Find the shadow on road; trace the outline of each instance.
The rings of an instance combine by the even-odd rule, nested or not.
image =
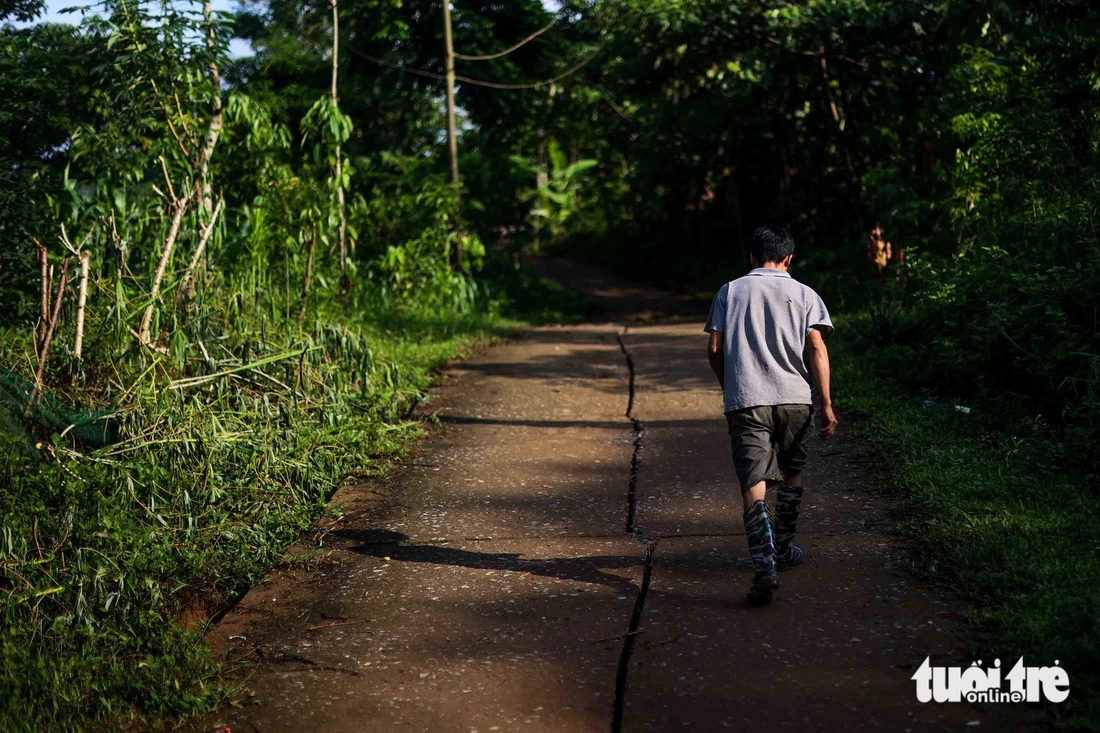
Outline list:
[[[513,419],[472,417],[456,415],[438,414],[435,418],[445,424],[468,425],[490,425],[545,428],[573,428],[630,429],[630,425],[622,421],[549,420]],[[696,428],[716,429],[722,432],[727,428],[720,415],[716,418],[658,420],[646,421],[646,427],[655,428],[685,429]]]
[[[401,544],[409,539],[405,534],[389,530],[373,529],[369,530],[341,530],[332,534],[359,543],[347,549],[352,552],[395,561],[457,566],[467,568],[521,572],[533,575],[607,586],[622,594],[635,594],[638,590],[637,583],[604,570],[610,568],[630,568],[639,565],[639,555],[594,556],[574,558],[524,559],[521,553],[502,553],[478,552],[443,546]]]

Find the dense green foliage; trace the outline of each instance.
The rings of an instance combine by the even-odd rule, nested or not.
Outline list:
[[[1095,610],[1100,606],[1100,554],[1085,549],[1100,545],[1100,515],[1093,493],[1082,489],[1083,473],[1066,469],[1066,449],[1040,422],[1023,420],[1005,425],[1005,415],[994,409],[964,411],[949,403],[917,402],[904,382],[882,374],[883,355],[867,336],[874,331],[866,315],[837,323],[841,349],[833,349],[839,403],[848,415],[861,417],[856,430],[870,445],[888,484],[903,489],[897,511],[917,550],[917,573],[945,582],[970,603],[967,615],[974,659],[1058,660],[1071,673],[1072,693],[1066,705],[1047,705],[1045,712],[1067,730],[1095,730],[1100,716],[1100,700],[1095,691],[1100,680],[1100,631]]]
[[[750,232],[762,222],[787,224],[799,243],[795,274],[818,288],[835,311],[867,311],[848,347],[853,383],[875,395],[871,373],[888,375],[899,387],[889,401],[848,398],[893,436],[909,433],[898,476],[911,491],[921,533],[942,548],[939,564],[991,598],[985,628],[1039,655],[1057,652],[1088,674],[1095,598],[1034,589],[1096,576],[1094,567],[1057,556],[1096,541],[1063,525],[1074,497],[1094,498],[1100,466],[1100,353],[1096,183],[1100,134],[1100,14],[1085,0],[810,0],[587,0],[454,3],[461,184],[447,177],[442,7],[427,0],[349,0],[339,5],[339,38],[328,2],[248,2],[234,18],[190,5],[108,0],[81,24],[0,28],[0,364],[79,409],[113,409],[118,441],[102,449],[61,434],[19,404],[0,402],[0,422],[13,446],[0,457],[0,581],[4,618],[2,714],[33,722],[76,712],[91,722],[188,713],[217,698],[208,661],[172,623],[195,597],[215,604],[233,596],[271,565],[349,469],[373,469],[416,431],[401,419],[435,362],[502,324],[499,307],[511,292],[544,311],[568,308],[515,272],[520,256],[548,247],[614,265],[641,277],[704,293],[743,270]],[[1052,509],[1017,509],[1026,491],[1030,473],[1068,477],[1050,488]],[[878,223],[899,252],[880,273],[867,262],[867,234]],[[0,2],[0,22],[34,18],[40,2]],[[974,408],[944,421],[918,406],[925,400]],[[231,34],[251,41],[255,55],[233,61],[226,52]],[[84,255],[90,275],[83,330],[76,297]],[[955,431],[956,443],[929,453],[935,430]],[[1047,529],[1063,538],[1040,549]]]

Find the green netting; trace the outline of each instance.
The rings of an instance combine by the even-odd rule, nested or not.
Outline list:
[[[32,400],[33,383],[0,365],[0,430],[17,435],[33,446],[32,432],[35,428],[50,433],[62,433],[89,447],[98,448],[109,444],[117,440],[118,428],[117,420],[113,419],[114,410],[83,410],[77,409],[46,393],[39,394],[37,400]]]

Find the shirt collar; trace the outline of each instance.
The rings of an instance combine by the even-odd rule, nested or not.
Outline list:
[[[790,278],[791,276],[788,272],[772,268],[755,268],[748,273],[749,276],[770,276]]]

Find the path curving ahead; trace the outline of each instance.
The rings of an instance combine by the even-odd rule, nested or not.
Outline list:
[[[781,576],[782,588],[769,607],[750,608],[743,599],[751,576],[718,389],[706,363],[702,315],[632,326],[630,287],[587,269],[584,282],[613,324],[536,328],[450,368],[423,413],[438,416],[439,426],[399,471],[385,481],[340,490],[331,502],[347,510],[341,520],[321,526],[327,559],[276,573],[246,596],[209,634],[210,645],[248,663],[253,699],[216,717],[237,733],[252,731],[476,731],[947,730],[1007,727],[966,705],[919,705],[910,677],[927,655],[936,663],[966,664],[951,603],[904,571],[907,550],[893,530],[889,496],[872,487],[858,445],[846,436],[814,446],[800,536],[810,561]],[[660,310],[661,296],[650,294],[645,310]],[[667,312],[684,312],[684,301],[667,301]],[[549,263],[567,283],[573,269]]]

